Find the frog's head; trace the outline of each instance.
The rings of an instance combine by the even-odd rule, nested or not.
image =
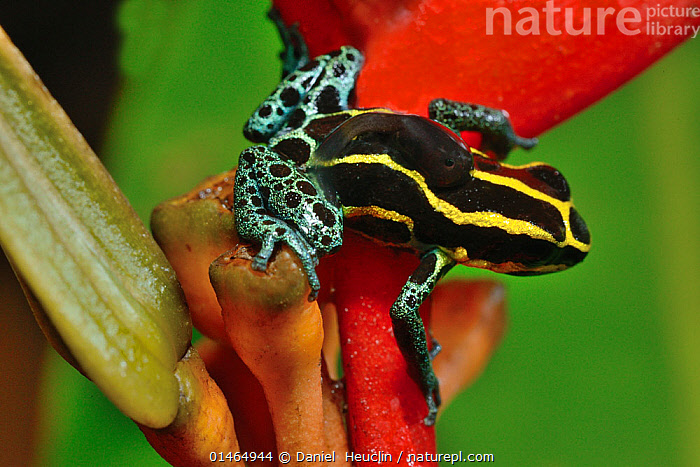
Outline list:
[[[501,163],[466,145],[462,139],[446,127],[423,117],[390,113],[364,113],[351,118],[336,129],[318,149],[319,160],[345,208],[348,226],[389,242],[423,248],[437,245],[460,263],[510,274],[525,275],[541,274],[565,269],[581,261],[589,250],[590,236],[585,223],[572,204],[568,183],[558,170],[541,163],[513,166]]]
[[[497,162],[472,149],[474,162],[472,190],[465,185],[460,193],[452,196],[445,194],[444,198],[447,202],[462,206],[460,210],[473,212],[474,222],[484,226],[503,238],[502,252],[487,247],[481,255],[483,259],[467,259],[467,264],[516,275],[532,275],[552,272],[568,268],[583,260],[590,248],[590,234],[585,222],[573,205],[568,182],[558,170],[546,164],[537,162],[519,166],[513,166]],[[458,260],[463,250],[457,249],[454,253]],[[477,196],[471,195],[475,190],[479,191]]]

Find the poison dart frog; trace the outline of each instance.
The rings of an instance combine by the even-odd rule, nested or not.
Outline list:
[[[590,237],[586,224],[573,206],[567,181],[556,169],[541,163],[513,166],[500,162],[513,147],[532,148],[537,140],[517,137],[504,111],[440,98],[429,103],[429,118],[382,109],[350,109],[349,102],[364,56],[350,45],[309,61],[298,41],[292,54],[287,40],[287,57],[294,57],[281,84],[256,110],[244,128],[245,137],[257,144],[241,153],[234,188],[235,220],[240,237],[262,245],[251,266],[263,272],[277,244],[286,244],[299,256],[311,288],[310,300],[314,300],[321,286],[315,271],[319,258],[337,251],[343,243],[343,228],[352,229],[387,245],[414,250],[420,257],[420,264],[406,282],[390,311],[396,340],[425,397],[429,411],[423,423],[433,425],[440,402],[439,387],[430,362],[440,349],[435,344],[430,352],[418,308],[442,276],[457,263],[508,274],[533,275],[563,270],[582,261],[590,248]],[[459,136],[460,131],[480,131],[483,149],[494,154],[493,158],[467,145]]]

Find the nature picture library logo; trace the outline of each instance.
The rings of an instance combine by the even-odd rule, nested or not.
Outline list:
[[[556,7],[554,0],[549,0],[541,10],[531,7],[523,7],[514,12],[506,7],[486,8],[486,34],[521,35],[539,35],[543,34],[556,35],[566,34],[571,35],[604,35],[614,27],[623,34],[633,36],[642,33],[649,35],[660,35],[689,36],[695,38],[700,30],[700,26],[682,25],[666,25],[663,20],[669,18],[700,18],[700,6],[680,7],[658,4],[653,7],[638,8],[632,7],[619,8],[607,7],[590,8]],[[563,29],[561,27],[563,16]]]

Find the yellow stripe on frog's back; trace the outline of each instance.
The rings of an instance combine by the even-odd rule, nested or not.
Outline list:
[[[545,240],[560,247],[570,245],[582,251],[588,251],[589,246],[574,239],[568,226],[570,202],[563,202],[543,194],[529,187],[520,181],[506,177],[496,176],[477,170],[473,171],[474,176],[490,183],[508,186],[529,196],[546,202],[556,207],[561,214],[567,227],[566,239],[561,242],[556,241],[553,235],[538,226],[523,220],[513,219],[496,212],[465,212],[448,202],[436,196],[427,185],[424,178],[419,172],[405,168],[396,162],[387,154],[356,154],[329,161],[325,161],[320,164],[327,167],[345,164],[382,164],[411,178],[416,182],[434,210],[441,213],[457,225],[472,225],[485,228],[494,227],[503,230],[512,235],[526,235],[532,238]]]

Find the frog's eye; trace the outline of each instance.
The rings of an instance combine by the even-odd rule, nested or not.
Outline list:
[[[450,187],[459,185],[471,180],[471,172],[473,168],[473,159],[470,150],[462,140],[450,130],[436,122],[417,116],[405,115],[400,117],[402,121],[401,130],[394,134],[394,144],[400,151],[402,157],[425,177],[426,183],[432,187]]]
[[[428,186],[437,187],[450,187],[463,184],[471,179],[472,161],[471,155],[467,148],[460,148],[457,150],[453,149],[453,153],[445,155],[439,150],[435,150],[438,154],[423,153],[418,155],[418,159],[414,160],[420,173],[424,176]]]

